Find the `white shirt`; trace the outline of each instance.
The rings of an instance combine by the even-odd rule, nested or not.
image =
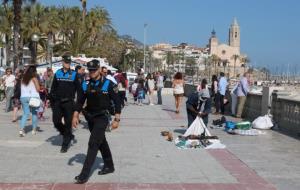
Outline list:
[[[4,81],[4,85],[7,87],[14,87],[15,85],[15,76],[11,74],[11,75],[8,76],[6,75],[3,76]]]
[[[154,79],[148,79],[147,83],[148,82],[149,91],[150,89],[151,91],[154,90],[155,86]]]
[[[157,87],[162,87],[160,88],[164,87],[164,81],[162,80],[164,80],[163,76],[160,75],[157,80]]]
[[[25,84],[21,83],[21,98],[24,97],[34,97],[38,98],[40,97],[38,92],[37,91],[33,81],[32,79],[27,86]]]

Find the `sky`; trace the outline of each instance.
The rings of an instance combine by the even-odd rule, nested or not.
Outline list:
[[[184,42],[204,48],[207,44],[213,28],[214,28],[220,43],[228,43],[228,30],[235,16],[240,26],[241,34],[241,53],[245,54],[250,58],[252,66],[269,68],[274,72],[287,72],[291,73],[296,72],[300,73],[300,20],[300,1],[296,0],[193,0],[87,0],[87,5],[88,9],[96,6],[103,7],[108,10],[114,27],[118,32],[119,36],[127,34],[140,41],[143,42],[144,28],[144,24],[147,23],[146,36],[146,44],[150,45],[161,42],[166,43],[177,44]],[[80,0],[37,0],[45,5],[70,6],[81,6]]]

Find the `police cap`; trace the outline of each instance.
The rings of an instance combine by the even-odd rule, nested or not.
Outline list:
[[[95,70],[99,69],[100,65],[100,62],[98,60],[94,59],[88,62],[87,63],[87,69],[90,70]]]
[[[71,63],[71,56],[66,54],[62,56],[63,61],[66,63]]]

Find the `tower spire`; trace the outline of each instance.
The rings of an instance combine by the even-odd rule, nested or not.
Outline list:
[[[238,26],[237,18],[235,16],[233,20],[232,26]]]

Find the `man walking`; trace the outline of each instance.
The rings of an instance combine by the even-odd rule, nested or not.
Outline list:
[[[76,72],[70,69],[71,59],[70,55],[64,55],[62,58],[63,68],[57,71],[55,74],[51,88],[50,97],[51,104],[53,116],[53,122],[55,127],[60,133],[63,137],[62,147],[60,152],[63,153],[67,152],[71,141],[74,139],[74,135],[72,133],[72,118],[74,110],[74,100],[76,92],[78,93],[81,89],[80,81]],[[64,119],[64,123],[62,122],[62,118]]]
[[[87,182],[90,174],[90,172],[96,158],[98,150],[100,150],[104,162],[104,166],[98,173],[99,175],[103,175],[114,172],[114,166],[112,157],[110,149],[107,141],[105,135],[105,131],[109,121],[110,114],[115,114],[115,117],[112,123],[112,129],[118,128],[120,119],[121,107],[121,103],[118,94],[118,87],[111,81],[101,74],[99,67],[99,61],[93,60],[87,63],[87,67],[89,71],[90,81],[84,81],[82,85],[82,90],[78,95],[77,104],[76,102],[75,111],[73,117],[72,125],[76,128],[79,121],[78,117],[86,100],[86,106],[83,111],[83,113],[88,123],[88,126],[91,133],[88,144],[88,149],[87,154],[81,173],[75,177],[76,183],[82,184]],[[114,103],[115,107],[115,113],[111,113],[110,103],[112,99]]]

